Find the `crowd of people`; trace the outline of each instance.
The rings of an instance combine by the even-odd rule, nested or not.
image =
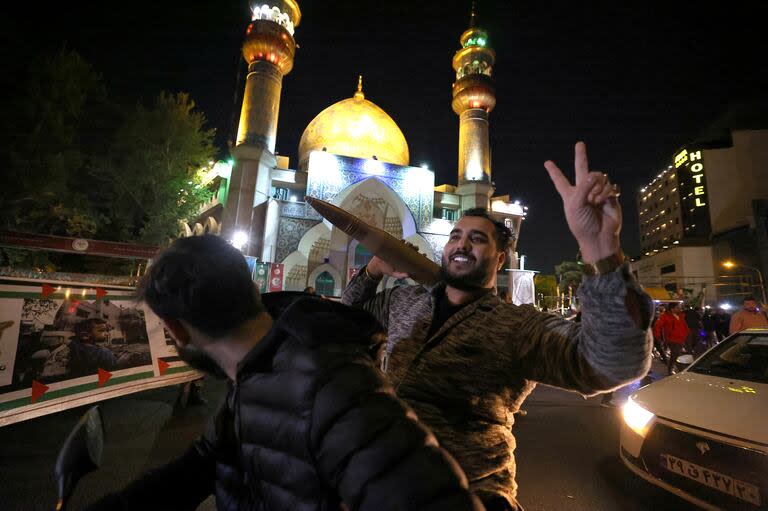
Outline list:
[[[723,308],[685,306],[679,301],[658,305],[652,324],[654,344],[654,355],[667,364],[667,374],[674,374],[677,358],[682,354],[690,354],[696,357],[728,336],[745,329],[759,327],[768,328],[768,316],[766,316],[766,303],[758,306],[754,296],[748,295],[743,298],[742,309],[731,315]]]

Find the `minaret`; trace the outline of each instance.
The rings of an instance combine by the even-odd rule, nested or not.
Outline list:
[[[241,53],[249,66],[235,147],[231,150],[235,160],[222,221],[222,235],[228,239],[237,238],[245,254],[260,256],[264,236],[263,229],[270,189],[270,173],[276,164],[275,150],[278,116],[283,76],[289,73],[293,68],[296,44],[293,34],[301,19],[301,13],[296,0],[259,0],[251,5],[252,20],[247,29]]]
[[[491,181],[491,166],[489,142],[489,114],[494,108],[496,101],[495,87],[492,77],[492,69],[495,62],[495,52],[490,48],[487,32],[475,26],[476,11],[473,2],[469,28],[460,37],[461,49],[456,52],[452,64],[457,77],[452,87],[452,108],[460,118],[459,134],[458,193],[461,197],[461,206],[463,210],[475,207],[488,208],[493,189]]]

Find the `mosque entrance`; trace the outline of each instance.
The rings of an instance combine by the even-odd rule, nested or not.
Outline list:
[[[327,296],[334,296],[335,286],[335,281],[332,275],[328,271],[324,271],[318,275],[315,280],[315,285],[316,293],[320,295]]]

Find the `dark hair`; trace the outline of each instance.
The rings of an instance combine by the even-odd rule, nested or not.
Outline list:
[[[108,322],[104,319],[99,317],[93,317],[91,318],[84,319],[78,322],[74,326],[74,332],[77,337],[79,337],[85,334],[90,335],[94,326],[98,324],[105,324]]]
[[[744,297],[742,303],[744,303],[748,301],[756,301],[756,298],[752,295],[748,295]]]
[[[472,208],[465,211],[462,216],[479,217],[485,218],[492,223],[494,227],[496,244],[499,251],[506,251],[510,246],[515,237],[514,233],[502,222],[492,217],[485,208]]]
[[[244,256],[222,238],[212,235],[203,235],[178,239],[157,257],[142,280],[137,290],[137,298],[143,301],[162,319],[183,320],[210,336],[216,337],[229,333],[247,320],[255,317],[264,310]]]

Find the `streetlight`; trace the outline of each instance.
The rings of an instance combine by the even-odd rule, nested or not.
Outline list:
[[[759,281],[762,298],[762,303],[767,304],[766,294],[763,277],[761,271],[757,268],[750,266],[734,262],[730,260],[726,260],[721,264],[726,268],[730,269],[738,266],[749,269],[753,270],[757,273]]]

